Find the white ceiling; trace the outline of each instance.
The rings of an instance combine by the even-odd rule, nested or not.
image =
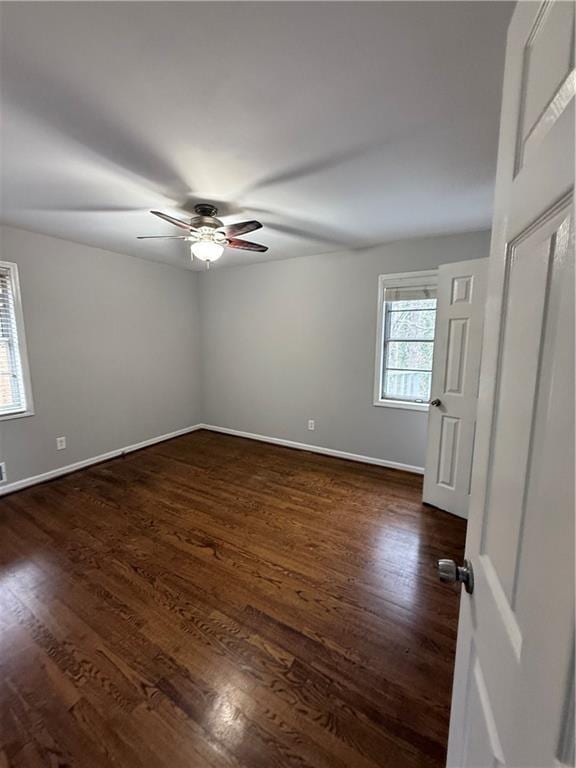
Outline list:
[[[299,3],[27,2],[2,4],[1,58],[3,131],[1,148],[2,222],[136,256],[190,266],[186,248],[181,242],[136,241],[137,234],[179,234],[174,228],[147,213],[152,208],[180,216],[198,201],[221,202],[226,222],[258,217],[265,227],[247,237],[270,246],[267,254],[227,250],[219,264],[235,264],[359,248],[400,238],[481,229],[490,223],[505,35],[512,5],[500,2]]]

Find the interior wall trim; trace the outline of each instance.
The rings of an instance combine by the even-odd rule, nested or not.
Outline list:
[[[0,484],[0,496],[8,494],[76,471],[123,455],[155,444],[163,441],[172,439],[197,430],[203,428],[203,425],[196,424],[173,432],[158,436],[102,454],[51,470],[47,472],[5,484]]]
[[[316,445],[302,443],[285,439],[207,424],[200,424],[199,428],[221,433],[279,445],[300,450],[308,451],[338,458],[390,468],[422,475],[424,474],[424,467],[416,466],[338,450]]]

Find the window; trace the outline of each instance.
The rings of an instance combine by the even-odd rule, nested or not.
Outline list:
[[[378,331],[374,404],[427,411],[430,395],[436,313],[436,271],[429,271],[379,277],[379,291]]]
[[[13,418],[32,414],[32,401],[28,368],[25,347],[24,330],[16,265],[0,261],[0,419]]]

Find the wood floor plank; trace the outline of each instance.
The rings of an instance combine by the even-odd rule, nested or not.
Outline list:
[[[462,558],[466,523],[421,503],[421,478],[410,474],[200,431],[0,499],[0,674],[6,682],[0,694],[0,766],[135,766],[210,768],[377,768],[439,768],[444,765],[459,593],[437,581],[433,564],[438,557]]]

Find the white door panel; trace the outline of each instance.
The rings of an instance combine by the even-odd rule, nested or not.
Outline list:
[[[491,253],[467,549],[475,577],[474,593],[462,597],[448,755],[449,768],[493,766],[547,768],[574,764],[574,236],[573,227],[574,143],[574,4],[568,1],[518,4],[509,29]]]
[[[518,90],[520,98],[516,154],[516,172],[531,159],[546,133],[553,125],[573,94],[574,84],[574,11],[573,2],[540,2],[537,15],[528,12],[518,24],[518,30],[525,40],[520,57],[522,69]]]
[[[553,256],[552,237],[532,243],[537,234],[511,252],[505,310],[502,320],[503,331],[499,383],[495,406],[499,419],[498,430],[494,436],[491,459],[491,478],[484,522],[483,549],[488,551],[507,595],[511,595],[515,570],[515,558],[511,555],[518,540],[527,475],[532,421],[531,415],[534,407],[546,300],[548,292],[548,275]],[[506,515],[499,514],[499,503],[506,501]]]
[[[503,765],[503,755],[493,714],[483,675],[478,658],[473,652],[471,656],[470,677],[467,688],[468,696],[466,704],[467,718],[465,725],[465,762],[462,768],[497,768]]]
[[[485,294],[487,258],[443,265],[438,269],[437,313],[432,381],[432,400],[438,398],[442,403],[437,407],[431,406],[429,414],[427,452],[423,497],[425,502],[463,517],[467,516],[470,487],[470,476],[474,442]]]

